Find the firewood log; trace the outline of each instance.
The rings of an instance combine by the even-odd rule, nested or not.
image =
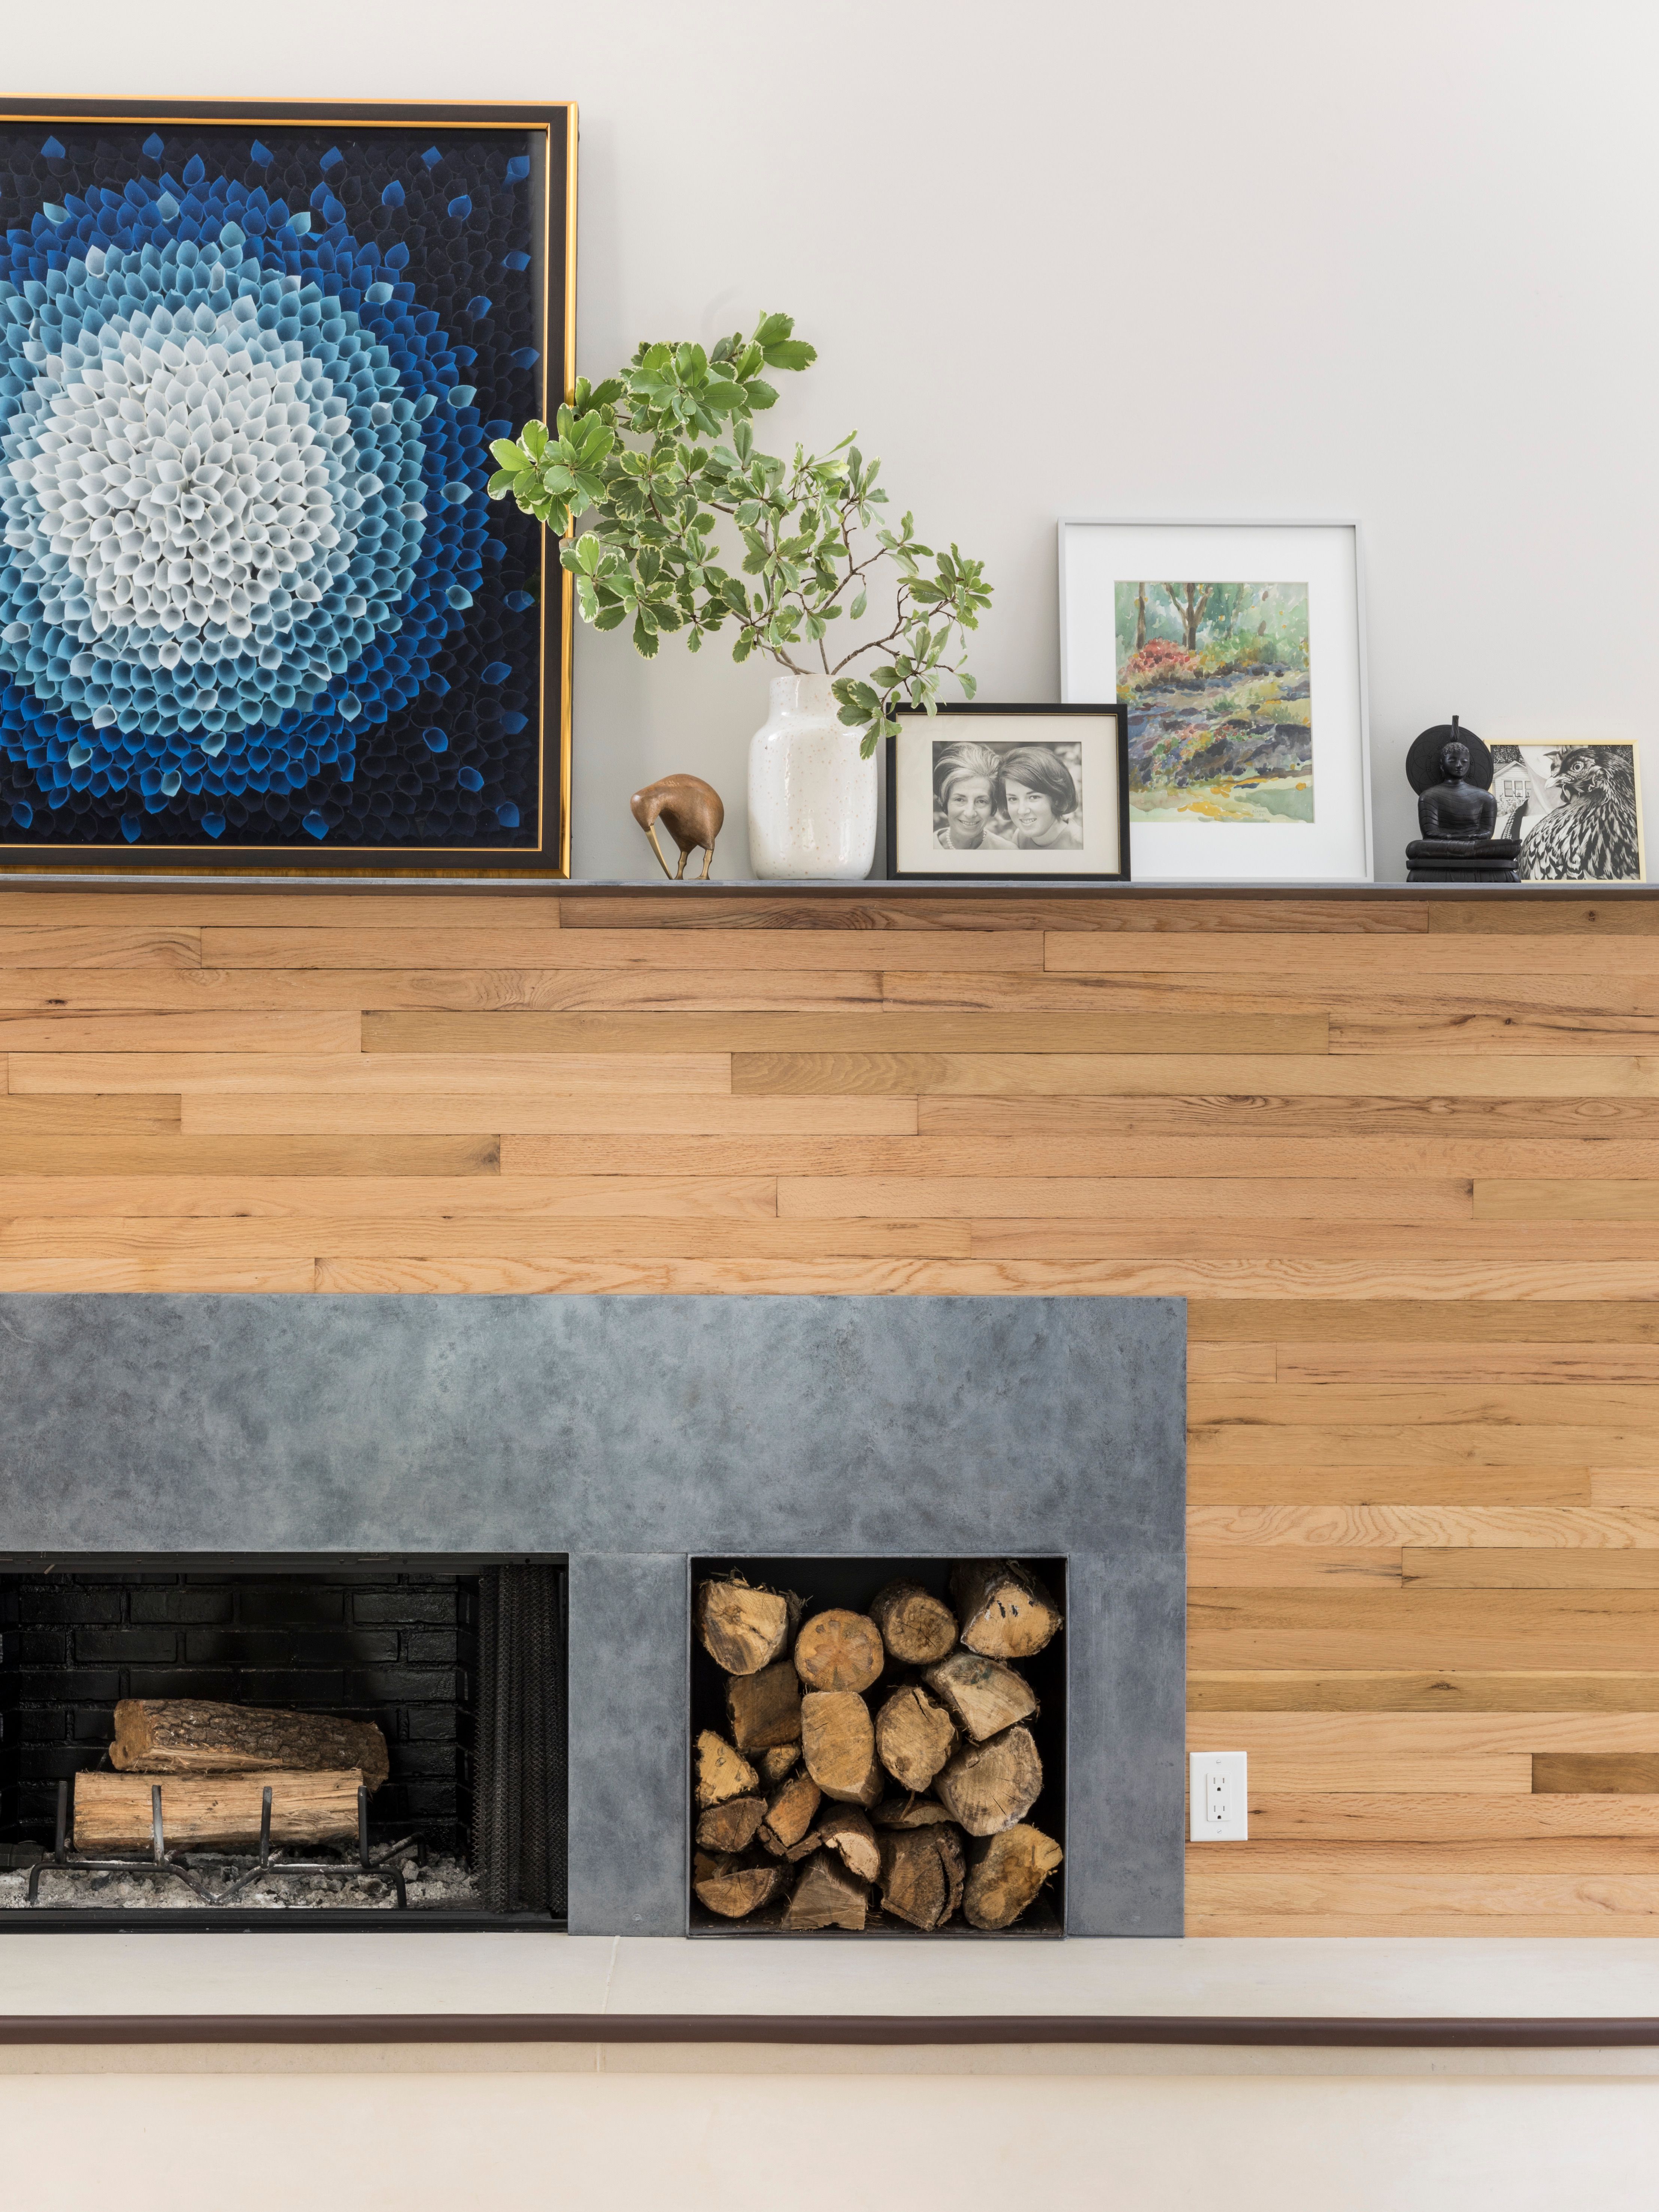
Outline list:
[[[983,1744],[962,1746],[942,1771],[935,1785],[939,1800],[970,1837],[988,1837],[1022,1820],[1042,1790],[1042,1765],[1034,1740],[1024,1726],[1015,1726]]]
[[[756,1762],[763,1781],[769,1785],[780,1782],[791,1772],[800,1758],[800,1745],[798,1735],[796,1740],[783,1745],[767,1748],[760,1753]]]
[[[800,1739],[799,1682],[791,1661],[783,1658],[753,1674],[727,1679],[726,1698],[732,1741],[744,1753],[796,1744]]]
[[[949,1711],[924,1689],[913,1684],[896,1690],[884,1701],[875,1720],[878,1755],[889,1773],[906,1790],[919,1792],[927,1790],[951,1753],[957,1735]]]
[[[1062,1624],[1058,1607],[1037,1577],[1017,1561],[992,1559],[963,1562],[951,1571],[951,1588],[959,1610],[961,1641],[968,1649],[988,1657],[1009,1660],[1030,1656],[1046,1647]]]
[[[768,1811],[764,1799],[756,1795],[729,1799],[701,1813],[696,1832],[696,1844],[706,1851],[733,1855],[745,1850],[755,1838]]]
[[[729,1674],[745,1675],[755,1674],[783,1654],[798,1619],[800,1601],[791,1594],[753,1588],[737,1577],[708,1580],[698,1586],[695,1609],[699,1637],[706,1650]]]
[[[970,1741],[980,1742],[1039,1711],[1038,1702],[1023,1677],[1012,1667],[963,1650],[925,1671],[924,1680],[944,1702]]]
[[[874,1881],[880,1870],[880,1850],[873,1827],[864,1813],[850,1806],[830,1806],[822,1809],[813,1832],[820,1848],[835,1850],[850,1871],[864,1881]]]
[[[881,1841],[881,1909],[926,1931],[948,1922],[963,1899],[964,1857],[957,1831],[952,1825],[937,1825],[911,1831],[885,1833]]]
[[[878,1680],[885,1661],[880,1632],[869,1616],[842,1609],[829,1609],[806,1620],[795,1641],[794,1664],[802,1682],[811,1690],[823,1692],[861,1692]]]
[[[885,1586],[872,1601],[868,1612],[877,1626],[888,1655],[904,1664],[921,1667],[942,1659],[953,1647],[957,1639],[957,1620],[949,1607],[916,1583],[898,1580]]]
[[[168,1850],[249,1847],[259,1839],[263,1789],[272,1790],[272,1843],[312,1844],[356,1836],[358,1822],[357,1793],[362,1778],[359,1769],[260,1771],[214,1776],[86,1772],[76,1778],[74,1802],[74,1840],[76,1850],[92,1855],[111,1850],[149,1852],[152,1841],[152,1788],[161,1788],[165,1844]]]
[[[801,1699],[804,1760],[807,1771],[826,1797],[868,1808],[877,1801],[883,1786],[882,1769],[876,1755],[873,1723],[864,1698],[851,1691],[809,1692]]]
[[[781,1925],[790,1929],[818,1929],[831,1926],[861,1931],[866,1926],[868,1907],[868,1886],[850,1872],[835,1852],[820,1850],[807,1859],[785,1913]]]
[[[359,1768],[372,1792],[388,1777],[388,1753],[384,1735],[376,1725],[322,1714],[254,1708],[202,1700],[130,1698],[117,1703],[110,1761],[116,1769],[155,1775]]]
[[[809,1774],[803,1771],[786,1780],[770,1798],[758,1838],[763,1848],[775,1856],[781,1855],[798,1844],[809,1831],[820,1804],[822,1793]]]
[[[973,1845],[965,1893],[964,1913],[970,1924],[981,1929],[1001,1929],[1012,1924],[1029,1909],[1050,1875],[1062,1863],[1063,1854],[1058,1843],[1032,1826],[1018,1823]]]
[[[700,1732],[696,1743],[697,1769],[696,1799],[699,1807],[706,1809],[734,1797],[757,1793],[759,1778],[753,1766],[726,1741],[711,1729]]]
[[[908,1830],[951,1822],[952,1816],[940,1802],[931,1796],[885,1798],[874,1806],[871,1816],[875,1827],[888,1830]]]
[[[782,1887],[782,1870],[772,1863],[751,1863],[724,1855],[699,1852],[693,1856],[693,1893],[708,1909],[726,1918],[744,1918],[770,1901]]]

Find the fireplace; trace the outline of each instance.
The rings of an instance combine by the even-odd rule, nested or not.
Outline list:
[[[1033,1663],[1043,1833],[1065,1855],[1018,1929],[1084,1936],[1182,1932],[1185,1676],[1185,1305],[1169,1298],[9,1295],[0,1304],[0,1853],[54,1844],[57,1784],[100,1771],[118,1701],[183,1686],[251,1710],[266,1699],[381,1729],[388,1773],[367,1806],[358,1861],[408,1837],[412,1856],[457,1859],[485,1893],[439,1907],[399,1911],[382,1896],[358,1916],[378,1929],[485,1923],[604,1935],[686,1935],[694,1928],[690,1877],[695,1583],[708,1569],[738,1565],[815,1597],[869,1602],[872,1578],[989,1559],[1038,1566],[1063,1612],[1063,1635]],[[208,1924],[216,1910],[185,1904],[132,1909],[128,1925]],[[315,1914],[246,1907],[248,1926],[318,1925]],[[534,1620],[509,1601],[513,1577],[543,1578]],[[492,1745],[498,1786],[480,1823],[481,1761]],[[519,1903],[526,1863],[545,1872],[539,1899]],[[0,1936],[43,1922],[4,1911]]]
[[[562,1925],[566,1908],[564,1565],[556,1562],[344,1556],[307,1559],[155,1557],[11,1565],[0,1574],[0,1910],[27,1916],[0,1925],[62,1928],[194,1925],[204,1910],[214,1925],[374,1926],[390,1910],[427,1929]],[[386,1766],[363,1793],[362,1826],[308,1851],[277,1849],[261,1879],[254,1841],[191,1848],[184,1775],[134,1776],[140,1792],[159,1787],[164,1858],[191,1879],[160,1869],[145,1839],[125,1838],[95,1872],[78,1863],[98,1853],[76,1811],[112,1769],[116,1715],[146,1710],[217,1709],[343,1719],[378,1732]],[[532,1708],[519,1694],[526,1669],[501,1617],[529,1594],[548,1613],[534,1667],[545,1701]],[[246,1778],[256,1802],[263,1769]],[[296,1856],[312,1874],[290,1875]]]

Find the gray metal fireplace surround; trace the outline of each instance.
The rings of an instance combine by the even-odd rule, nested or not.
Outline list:
[[[1172,1936],[1182,1932],[1185,1311],[1176,1299],[593,1297],[525,1297],[80,1294],[0,1296],[0,1555],[70,1567],[116,1555],[563,1554],[569,1556],[569,1927],[577,1933],[673,1936],[687,1928],[689,1557],[698,1554],[893,1557],[1065,1554],[1068,1566],[1066,1929],[1079,1936]]]

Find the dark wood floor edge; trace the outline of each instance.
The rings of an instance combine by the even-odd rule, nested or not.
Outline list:
[[[969,2016],[562,2014],[22,2015],[0,2016],[0,2045],[9,2048],[228,2045],[302,2045],[460,2044],[763,2044],[846,2047],[1146,2045],[1333,2049],[1473,2049],[1523,2050],[1659,2047],[1659,2018],[1419,2018],[1093,2015]]]

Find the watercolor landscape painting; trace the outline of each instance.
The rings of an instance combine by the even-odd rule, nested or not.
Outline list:
[[[1315,821],[1308,584],[1132,580],[1114,584],[1117,697],[1127,707],[1130,811],[1139,820],[1164,823],[1309,823]]]

